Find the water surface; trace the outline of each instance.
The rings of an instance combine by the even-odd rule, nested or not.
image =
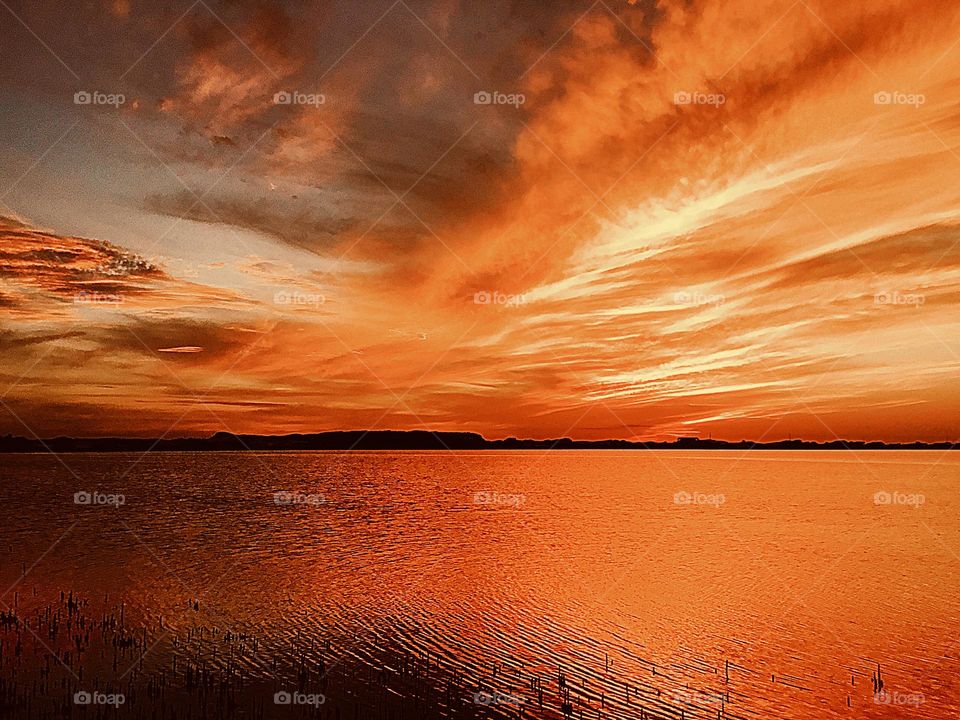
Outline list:
[[[123,609],[125,624],[143,626],[142,646],[98,670],[97,683],[143,681],[161,671],[172,688],[189,663],[286,687],[306,672],[311,683],[341,673],[327,695],[349,692],[362,718],[384,712],[382,693],[416,717],[518,717],[561,717],[565,690],[575,717],[676,717],[787,718],[873,717],[948,718],[960,713],[958,629],[960,625],[960,457],[937,452],[528,452],[458,453],[178,453],[135,455],[2,456],[2,530],[4,603],[25,616],[58,601],[62,590],[88,600],[90,615]],[[122,506],[77,504],[77,491],[124,497]],[[299,709],[276,705],[267,696],[260,715],[283,717]],[[20,680],[42,665],[45,649],[23,659]],[[132,691],[124,712],[146,707],[151,700]],[[875,696],[870,678],[880,664],[886,694]],[[22,632],[26,645],[40,642]]]

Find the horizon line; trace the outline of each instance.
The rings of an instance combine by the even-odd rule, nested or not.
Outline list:
[[[956,449],[960,444],[957,440],[916,440],[901,442],[844,439],[814,440],[795,438],[764,441],[747,439],[731,440],[679,435],[669,440],[645,440],[618,438],[580,439],[570,437],[520,438],[513,436],[491,439],[479,432],[417,429],[400,430],[388,429],[355,429],[275,434],[241,433],[218,431],[204,436],[158,437],[128,436],[84,436],[26,437],[9,434],[0,436],[0,452],[57,452],[138,450],[137,446],[148,446],[147,451],[277,450],[332,450],[336,451],[369,450],[445,450],[452,451],[494,449],[708,449]]]

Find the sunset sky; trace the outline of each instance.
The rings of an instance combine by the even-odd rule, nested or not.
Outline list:
[[[657,438],[957,439],[960,373],[960,3],[943,1],[727,0],[536,2],[532,0],[102,1],[75,3],[1,0],[0,16],[0,434],[191,436],[216,432],[276,433],[368,428],[467,430],[495,437]]]

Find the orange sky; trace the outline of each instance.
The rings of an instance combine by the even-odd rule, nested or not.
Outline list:
[[[949,2],[595,2],[548,8],[515,1],[313,2],[289,8],[251,0],[159,8],[135,0],[65,9],[60,3],[13,3],[5,10],[0,180],[0,431],[24,435],[187,435],[220,431],[272,433],[364,428],[475,430],[491,437],[667,437],[955,440],[960,384],[960,105],[960,6]],[[500,93],[491,105],[474,102],[479,92]],[[74,100],[82,92],[98,93],[88,105]]]

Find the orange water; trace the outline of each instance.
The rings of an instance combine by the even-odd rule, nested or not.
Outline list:
[[[639,706],[687,717],[840,718],[955,718],[960,712],[960,455],[929,452],[555,452],[64,455],[65,466],[50,456],[2,456],[3,590],[37,562],[6,598],[49,595],[63,588],[127,603],[128,611],[182,625],[184,602],[202,596],[204,624],[254,633],[277,653],[292,652],[309,638],[337,637],[353,661],[381,664],[407,651],[429,650],[446,667],[528,703],[525,717],[560,717],[552,700],[539,709],[524,678],[538,673],[554,693],[559,667],[583,717],[639,718]],[[75,505],[73,495],[82,490],[125,495],[121,507]],[[870,680],[879,662],[887,693],[877,703]],[[268,672],[264,661],[253,655],[243,661],[249,673]],[[514,711],[507,700],[482,712],[507,717]],[[275,492],[295,492],[294,504],[275,504]],[[506,667],[492,678],[495,661]]]

